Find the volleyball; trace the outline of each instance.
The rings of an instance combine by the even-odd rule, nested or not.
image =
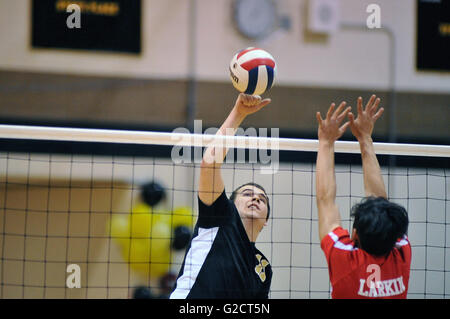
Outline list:
[[[240,92],[252,95],[260,95],[269,90],[273,85],[277,68],[275,60],[271,54],[264,50],[259,48],[249,47],[235,54],[231,60],[229,68],[231,81],[236,89]]]

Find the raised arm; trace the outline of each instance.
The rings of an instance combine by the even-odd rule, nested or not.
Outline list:
[[[321,240],[330,232],[340,224],[340,216],[338,208],[335,202],[336,194],[335,166],[334,159],[334,145],[336,140],[342,136],[349,124],[349,121],[341,126],[342,122],[349,112],[351,108],[346,106],[346,102],[342,102],[335,112],[335,103],[331,105],[324,120],[318,111],[316,115],[319,126],[318,131],[319,147],[316,164],[316,199],[318,210],[319,238]]]
[[[198,191],[200,200],[207,205],[211,205],[220,196],[224,189],[224,185],[221,173],[221,167],[228,151],[227,147],[208,146],[203,156],[200,172],[199,187]],[[234,136],[240,125],[247,116],[258,111],[272,101],[269,99],[263,99],[259,96],[254,96],[240,93],[232,110],[216,134],[224,136],[229,135]]]
[[[375,123],[385,110],[383,108],[377,109],[381,100],[374,95],[372,95],[364,110],[362,104],[362,98],[358,97],[357,106],[358,115],[356,119],[352,113],[348,114],[351,130],[353,134],[357,139],[360,146],[363,168],[364,182],[365,196],[371,196],[387,198],[387,195],[379,164],[374,149],[372,137],[372,133]]]

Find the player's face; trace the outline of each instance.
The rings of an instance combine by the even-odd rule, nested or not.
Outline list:
[[[238,192],[238,194],[235,199],[235,204],[240,214],[241,218],[248,218],[257,219],[263,226],[266,222],[268,211],[268,199],[266,195],[262,190],[255,186],[249,185],[244,185]]]

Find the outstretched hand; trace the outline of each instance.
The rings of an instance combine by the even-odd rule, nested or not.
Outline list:
[[[318,135],[319,141],[323,141],[334,142],[341,137],[351,122],[347,122],[341,126],[341,124],[345,117],[350,113],[351,107],[346,108],[346,102],[342,102],[335,111],[335,103],[332,103],[328,111],[325,119],[322,119],[320,112],[316,112],[316,116],[319,126],[318,131]]]
[[[353,113],[349,113],[348,116],[352,133],[355,137],[359,140],[365,137],[371,137],[375,122],[380,118],[384,111],[384,107],[379,109],[378,108],[380,102],[380,98],[376,98],[373,94],[370,99],[366,105],[364,110],[362,104],[362,99],[360,96],[357,101],[357,108],[358,114],[356,120]]]
[[[250,95],[242,93],[240,93],[237,99],[234,107],[238,113],[244,116],[246,116],[254,113],[258,111],[265,106],[271,102],[270,98],[263,99],[258,95]]]

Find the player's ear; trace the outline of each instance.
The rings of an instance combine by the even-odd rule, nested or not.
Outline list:
[[[358,241],[359,240],[357,232],[355,228],[353,228],[352,231],[351,239],[354,241]]]

